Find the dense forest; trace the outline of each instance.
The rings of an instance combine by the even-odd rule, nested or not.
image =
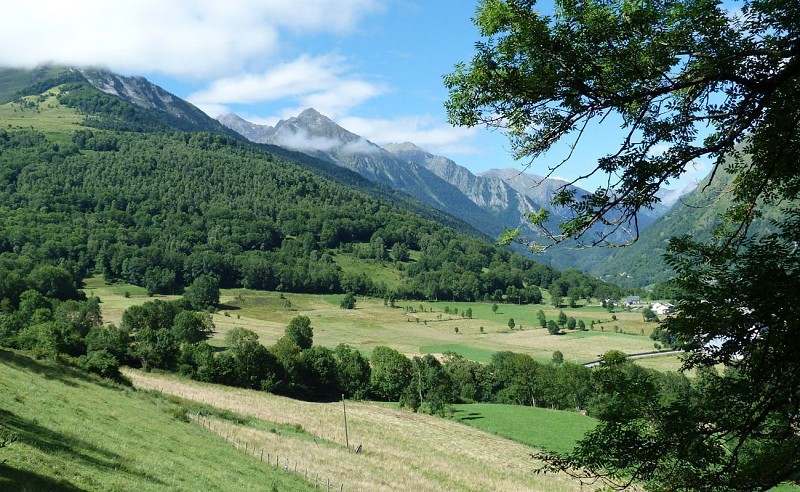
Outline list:
[[[16,128],[0,130],[0,255],[64,267],[76,281],[93,273],[147,287],[149,293],[179,293],[200,275],[216,276],[221,286],[318,293],[345,292],[397,298],[471,300],[486,298],[523,302],[540,302],[540,288],[555,287],[556,295],[575,298],[620,296],[619,289],[574,271],[564,274],[423,217],[381,198],[341,185],[283,157],[230,136],[200,132],[166,131],[163,119],[75,80],[74,74],[60,85],[59,101],[86,116],[86,126],[56,140],[36,130]],[[342,252],[367,260],[389,262],[404,273],[400,287],[388,287],[362,274],[345,274],[332,259]],[[32,114],[41,110],[30,97],[19,100]],[[42,81],[34,90],[51,90]],[[4,295],[16,307],[18,299]]]

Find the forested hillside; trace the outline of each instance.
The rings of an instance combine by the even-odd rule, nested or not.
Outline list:
[[[150,293],[178,293],[202,274],[214,275],[221,285],[303,292],[344,292],[411,298],[470,300],[513,292],[535,302],[541,298],[538,287],[549,287],[561,273],[390,204],[387,200],[340,185],[285,158],[229,136],[200,132],[188,133],[172,129],[161,115],[97,90],[73,70],[24,89],[15,101],[4,106],[5,113],[24,114],[31,127],[9,127],[0,132],[0,251],[18,270],[21,257],[33,264],[44,262],[64,267],[76,279],[93,272],[147,287]],[[403,273],[405,281],[392,290],[364,275],[345,275],[333,260],[333,255],[345,253],[369,261],[386,262]],[[45,133],[49,111],[66,106],[83,116],[83,124],[66,131]],[[598,289],[613,293],[613,289],[583,275],[572,288],[584,295],[596,295]],[[571,285],[563,285],[564,296]]]
[[[725,225],[724,214],[732,205],[733,176],[726,172],[720,171],[704,180],[695,190],[683,197],[662,217],[649,226],[646,233],[642,234],[637,242],[625,248],[616,249],[610,256],[594,264],[588,271],[599,278],[619,285],[637,287],[666,282],[676,274],[665,260],[670,238],[688,235],[699,241],[708,241],[719,227]],[[774,221],[780,218],[780,207],[759,205],[758,216],[749,227],[749,231],[755,236],[762,236],[775,231]]]

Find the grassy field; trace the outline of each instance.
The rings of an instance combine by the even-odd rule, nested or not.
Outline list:
[[[529,354],[537,360],[544,362],[551,360],[554,350],[561,350],[566,360],[582,363],[594,360],[607,350],[617,349],[627,353],[652,351],[653,341],[647,336],[653,325],[643,323],[640,313],[616,313],[617,321],[610,320],[611,315],[601,308],[585,307],[563,310],[569,316],[580,316],[589,327],[591,320],[595,320],[597,329],[588,331],[571,331],[563,335],[553,336],[537,326],[536,313],[541,308],[549,318],[555,318],[560,311],[550,306],[536,305],[500,305],[496,313],[492,309],[492,303],[474,303],[399,301],[394,308],[384,305],[384,300],[359,297],[354,310],[339,309],[340,295],[314,295],[256,291],[244,289],[226,289],[222,291],[220,310],[212,316],[217,330],[210,343],[222,345],[225,334],[234,327],[243,327],[257,332],[263,344],[270,345],[283,335],[285,327],[294,316],[307,315],[313,323],[315,344],[332,347],[344,342],[368,354],[378,345],[389,346],[407,354],[440,353],[451,350],[473,360],[488,362],[495,351],[510,351]],[[123,312],[129,306],[151,300],[141,288],[128,285],[107,285],[101,277],[86,279],[84,290],[89,294],[101,297],[104,321],[119,323]],[[471,320],[454,312],[462,313],[468,308],[472,309]],[[513,317],[517,326],[513,331],[508,328],[508,319]],[[613,333],[613,325],[626,328],[626,333]],[[157,296],[158,299],[172,299],[177,297]]]
[[[0,490],[35,491],[114,490],[161,491],[232,490],[311,490],[308,484],[293,475],[284,473],[240,452],[222,438],[187,420],[181,406],[161,396],[113,384],[46,361],[37,361],[15,352],[0,350],[0,427],[14,432],[19,439],[0,452]]]
[[[452,418],[473,427],[526,444],[532,447],[557,452],[569,452],[579,439],[596,425],[596,420],[577,413],[514,405],[477,403],[453,405],[456,410]]]
[[[450,352],[455,353],[467,359],[484,363],[489,363],[495,351],[484,349],[480,349],[464,345],[456,344],[442,344],[438,345],[420,346],[420,353],[425,354],[442,354]]]
[[[447,419],[415,413],[389,405],[363,402],[347,402],[348,437],[351,448],[361,444],[361,450],[357,455],[344,448],[343,408],[341,402],[327,403],[304,402],[265,393],[188,381],[175,376],[151,374],[133,370],[125,372],[137,387],[155,389],[187,399],[263,420],[300,427],[318,440],[285,439],[277,433],[224,421],[210,419],[212,428],[256,449],[264,448],[299,461],[301,467],[308,466],[344,485],[345,490],[433,490],[482,491],[488,490],[529,491],[580,490],[580,485],[564,475],[535,475],[537,463],[529,456],[536,451],[527,445]],[[557,412],[544,412],[535,416],[543,427],[564,427]],[[559,447],[572,438],[556,437]]]
[[[382,282],[391,288],[397,286],[401,281],[401,275],[399,271],[394,268],[387,267],[387,262],[357,258],[351,254],[338,253],[334,257],[334,261],[344,272],[352,274],[358,274],[365,273],[375,282]]]
[[[73,109],[61,105],[56,97],[60,92],[60,88],[53,88],[42,96],[28,96],[23,99],[29,104],[21,104],[17,102],[12,102],[0,105],[0,119],[5,129],[20,128],[32,129],[44,132],[52,140],[59,143],[66,143],[74,131],[80,128],[80,124],[85,119]]]

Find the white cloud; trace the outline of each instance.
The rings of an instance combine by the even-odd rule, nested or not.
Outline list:
[[[283,33],[305,35],[323,32],[341,33],[353,30],[363,17],[381,10],[378,0],[306,0],[302,2],[288,2],[281,0],[130,0],[78,0],[70,2],[51,0],[4,1],[0,6],[0,44],[11,48],[0,51],[0,65],[29,66],[45,63],[106,66],[118,71],[141,72],[157,72],[174,76],[206,77],[261,65],[264,59],[269,60],[279,47]]]
[[[329,151],[342,145],[341,141],[334,138],[320,137],[311,136],[305,129],[298,129],[297,131],[283,132],[278,136],[277,145],[294,150],[305,151]]]
[[[708,175],[711,169],[711,163],[708,159],[700,158],[692,161],[688,164],[679,178],[675,188],[688,192],[697,187],[702,180]]]
[[[342,152],[346,153],[357,154],[372,154],[380,152],[381,148],[375,145],[364,138],[360,138],[346,143],[342,146]]]
[[[378,144],[412,142],[421,148],[432,153],[449,154],[474,154],[480,152],[472,144],[473,137],[477,134],[477,130],[473,128],[466,128],[454,127],[427,116],[410,116],[393,119],[377,119],[354,117],[346,117],[336,122],[345,128]]]
[[[345,73],[347,69],[346,61],[343,57],[328,55],[316,57],[303,56],[293,61],[279,65],[261,74],[248,73],[220,79],[213,82],[205,89],[191,94],[188,98],[192,103],[205,110],[206,107],[215,108],[221,105],[232,104],[251,104],[284,100],[291,100],[297,106],[283,111],[284,115],[294,115],[311,106],[329,117],[335,118],[347,113],[352,108],[387,91],[385,86],[363,80]]]

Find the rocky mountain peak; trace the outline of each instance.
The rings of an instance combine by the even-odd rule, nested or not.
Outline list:
[[[300,113],[296,118],[303,121],[311,123],[335,124],[331,119],[315,110],[314,108],[307,108]]]
[[[390,143],[383,145],[384,149],[392,153],[407,152],[422,152],[428,154],[425,151],[413,143],[408,141],[401,143]]]

